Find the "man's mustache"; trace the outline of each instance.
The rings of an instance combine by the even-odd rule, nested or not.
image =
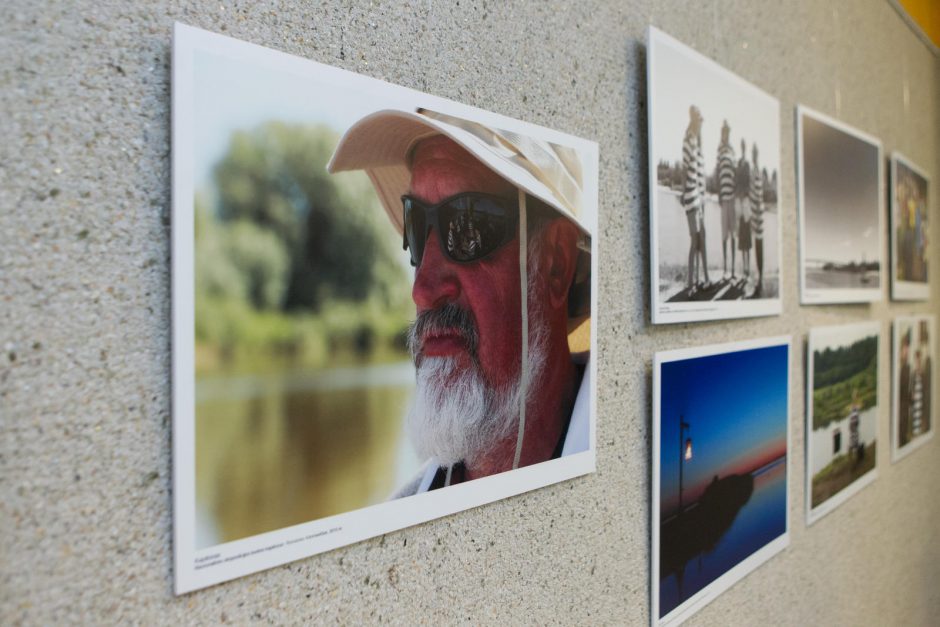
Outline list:
[[[478,345],[478,335],[474,318],[471,312],[452,303],[437,308],[419,313],[408,329],[408,347],[414,362],[418,366],[421,356],[424,339],[430,335],[458,334],[466,343],[469,354],[475,358]]]

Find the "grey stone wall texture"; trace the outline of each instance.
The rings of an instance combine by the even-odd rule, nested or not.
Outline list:
[[[241,624],[374,623],[649,624],[651,360],[657,350],[784,334],[796,337],[791,373],[790,546],[697,614],[689,625],[935,624],[940,614],[940,438],[895,465],[880,453],[877,481],[810,529],[804,524],[804,338],[813,325],[878,319],[887,340],[894,315],[937,311],[939,280],[930,303],[808,307],[798,305],[794,106],[801,102],[881,138],[886,153],[900,149],[932,176],[931,212],[940,216],[940,63],[885,0],[664,1],[498,2],[492,0],[339,2],[6,0],[0,11],[0,624]],[[174,20],[596,140],[600,145],[600,260],[597,473],[179,597],[172,594],[171,534],[169,61]],[[762,319],[652,327],[649,313],[645,29],[653,23],[781,100],[784,315]],[[888,405],[884,402],[878,441],[888,443]],[[878,394],[889,399],[890,378],[882,378]],[[940,220],[933,219],[930,239],[940,242]],[[940,247],[932,246],[932,267],[940,267]],[[888,364],[890,341],[884,341],[880,358]]]

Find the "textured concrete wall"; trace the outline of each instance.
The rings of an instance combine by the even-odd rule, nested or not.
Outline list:
[[[804,338],[809,326],[878,318],[886,335],[893,315],[937,310],[939,280],[930,303],[805,308],[798,305],[794,106],[802,102],[881,138],[886,152],[898,148],[932,174],[932,215],[940,215],[940,64],[884,0],[754,2],[644,1],[537,3],[483,1],[350,3],[136,2],[6,0],[0,7],[0,553],[0,624],[133,623],[475,622],[645,624],[649,613],[650,362],[655,350],[780,334]],[[176,20],[596,140],[601,150],[599,365],[598,473],[178,598],[172,596],[169,344],[169,59],[172,22]],[[649,325],[645,29],[651,22],[781,99],[784,314],[774,318],[653,328]],[[694,617],[690,624],[928,624],[940,616],[940,491],[940,437],[895,466],[883,446],[877,482],[811,528],[804,527],[804,352],[798,340],[791,373],[791,545]],[[884,403],[878,441],[888,444],[888,403]],[[940,220],[934,219],[931,241],[940,242]],[[878,393],[889,399],[890,381],[884,377]],[[888,363],[890,342],[884,341],[880,359]],[[940,267],[936,244],[931,264]]]

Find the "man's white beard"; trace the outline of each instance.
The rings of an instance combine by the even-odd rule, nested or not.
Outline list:
[[[417,370],[417,384],[414,399],[406,420],[408,434],[418,454],[423,458],[433,457],[440,465],[445,466],[461,462],[472,463],[479,460],[499,442],[517,433],[521,396],[521,372],[507,384],[494,387],[485,381],[475,360],[470,367],[461,367],[457,357],[423,357]],[[526,402],[530,401],[544,369],[547,350],[547,333],[541,316],[533,316],[530,308],[529,355],[525,367],[527,375]]]

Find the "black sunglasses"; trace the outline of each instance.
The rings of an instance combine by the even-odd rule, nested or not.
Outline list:
[[[468,192],[452,196],[435,205],[428,205],[409,195],[402,196],[404,219],[403,248],[410,251],[412,265],[416,267],[420,265],[429,233],[432,228],[437,230],[441,252],[450,260],[457,263],[471,263],[485,258],[513,239],[516,233],[518,222],[518,203],[501,197],[480,193]]]

